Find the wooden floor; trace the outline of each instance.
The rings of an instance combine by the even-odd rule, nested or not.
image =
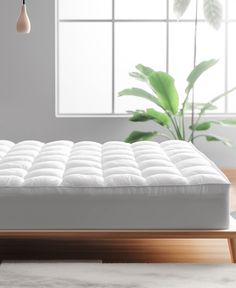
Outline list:
[[[80,259],[97,260],[103,259],[104,262],[159,262],[164,263],[168,262],[189,263],[231,263],[230,255],[228,249],[227,240],[205,240],[201,239],[195,240],[188,239],[184,240],[180,239],[176,240],[165,239],[159,240],[146,240],[148,239],[130,240],[117,239],[113,240],[97,240],[74,242],[70,243],[71,254],[69,255],[70,259],[76,259],[75,250],[80,254]],[[11,254],[16,255],[18,260],[27,258],[26,254],[19,253],[22,249],[17,249],[18,252],[14,252],[14,250],[17,246],[22,248],[27,247],[27,249],[29,256],[34,249],[41,249],[39,254],[41,258],[34,260],[45,260],[45,254],[48,259],[60,259],[58,252],[59,250],[62,257],[65,249],[66,249],[67,242],[58,241],[57,243],[53,242],[48,242],[44,246],[42,242],[36,243],[31,241],[27,242],[23,241],[11,242],[7,241],[7,249],[4,248],[6,242],[2,241],[0,247],[0,254],[2,253],[1,249],[7,252],[11,260]],[[231,192],[231,211],[236,211],[236,171],[228,170],[223,170],[232,183]],[[49,248],[50,253],[49,255],[46,249]]]

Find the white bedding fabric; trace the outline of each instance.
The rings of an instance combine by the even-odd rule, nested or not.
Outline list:
[[[0,229],[12,230],[63,229],[227,229],[229,224],[229,182],[213,163],[195,148],[192,144],[181,141],[167,141],[160,144],[153,142],[139,142],[131,145],[121,142],[109,142],[102,144],[91,142],[84,142],[73,143],[69,141],[58,141],[45,144],[37,141],[25,141],[15,144],[8,141],[0,141]]]
[[[57,141],[45,144],[38,141],[25,141],[15,144],[12,142],[4,140],[0,142],[0,187],[53,187],[57,186],[70,187],[125,187],[156,186],[191,185],[214,184],[229,184],[228,179],[202,154],[191,144],[183,141],[172,140],[161,143],[146,141],[129,144],[122,142],[114,141],[101,144],[95,142],[83,141],[76,143],[69,141]]]

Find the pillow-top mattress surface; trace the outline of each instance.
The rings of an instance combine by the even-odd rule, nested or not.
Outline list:
[[[109,142],[102,144],[94,142],[84,141],[76,143],[69,141],[57,141],[45,144],[38,141],[25,141],[15,144],[9,141],[0,141],[0,187],[12,187],[27,186],[50,187],[58,186],[69,187],[108,187],[151,186],[189,185],[208,184],[227,184],[228,180],[216,167],[191,144],[183,141],[178,141],[173,140],[160,143],[146,141],[129,144],[122,142]]]
[[[68,141],[57,141],[49,143],[44,143],[37,141],[26,141],[15,143],[8,141],[0,141],[0,230],[77,229],[171,229],[224,229],[228,227],[229,221],[229,182],[222,172],[208,159],[191,144],[183,141],[172,140],[160,143],[146,141],[129,144],[121,142],[113,141],[102,144],[86,141],[75,143]]]

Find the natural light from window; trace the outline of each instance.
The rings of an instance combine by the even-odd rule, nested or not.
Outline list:
[[[118,97],[118,92],[126,88],[138,87],[147,89],[142,83],[130,77],[128,73],[134,71],[135,66],[140,63],[151,67],[156,70],[168,71],[176,80],[176,85],[180,93],[179,97],[183,100],[186,86],[186,78],[193,67],[194,47],[194,35],[195,1],[191,1],[190,6],[181,21],[177,21],[172,8],[173,0],[58,0],[57,35],[57,79],[56,114],[60,117],[101,116],[119,116],[126,115],[129,110],[143,109],[150,108],[150,102],[134,97]],[[197,102],[205,102],[236,85],[236,0],[221,0],[224,7],[224,19],[220,30],[216,31],[205,22],[202,13],[202,9],[199,9],[199,18],[197,38],[197,63],[214,58],[219,59],[218,64],[204,74],[195,87],[195,97]],[[232,94],[218,102],[218,110],[211,112],[215,114],[236,113],[236,93]],[[199,0],[199,8],[202,4],[203,0]]]

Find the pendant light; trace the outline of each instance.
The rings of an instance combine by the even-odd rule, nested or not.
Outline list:
[[[30,33],[31,29],[31,24],[27,13],[27,9],[26,5],[25,0],[23,0],[23,6],[22,4],[20,15],[17,22],[16,29],[18,33],[26,33],[26,34]]]

